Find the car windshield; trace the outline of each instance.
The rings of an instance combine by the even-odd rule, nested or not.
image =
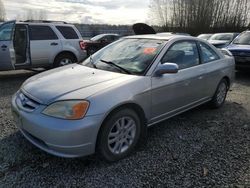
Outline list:
[[[250,45],[250,32],[247,32],[243,33],[236,38],[233,43],[234,44],[249,45]]]
[[[90,39],[92,41],[97,41],[104,37],[106,35],[98,35]]]
[[[209,40],[218,40],[231,41],[233,38],[233,34],[215,34],[212,36],[211,37]]]
[[[116,72],[131,74],[142,75],[151,64],[156,56],[160,51],[166,42],[162,40],[146,39],[122,39],[114,43],[99,51],[92,56],[85,60],[82,64],[89,67]]]

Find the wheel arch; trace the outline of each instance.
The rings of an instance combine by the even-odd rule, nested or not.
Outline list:
[[[140,105],[137,104],[132,102],[128,102],[128,103],[121,104],[115,107],[108,112],[105,117],[101,123],[101,126],[99,128],[96,141],[95,147],[97,150],[97,145],[100,133],[102,128],[104,124],[109,118],[110,117],[115,113],[122,109],[131,109],[135,111],[135,112],[139,117],[142,122],[143,127],[146,131],[147,127],[147,120],[146,115],[143,109]]]
[[[226,80],[226,81],[228,85],[228,90],[230,88],[231,84],[230,78],[228,76],[224,76],[221,80],[224,80],[222,79]]]
[[[76,54],[74,52],[66,50],[60,52],[54,57],[53,61],[53,65],[55,61],[60,55],[64,54],[68,54],[72,56],[72,58],[73,56],[75,60],[78,61]]]

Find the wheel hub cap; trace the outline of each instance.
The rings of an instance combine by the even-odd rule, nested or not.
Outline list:
[[[119,154],[123,153],[129,149],[134,140],[136,132],[136,126],[135,122],[132,118],[128,117],[124,117],[117,120],[111,129],[108,136],[108,146],[110,151],[115,154]]]
[[[70,59],[66,58],[64,60],[63,58],[60,62],[60,66],[62,66],[67,65],[72,63],[72,61]]]
[[[227,87],[225,83],[222,83],[219,87],[217,95],[217,102],[220,104],[222,104],[225,99],[227,91]]]

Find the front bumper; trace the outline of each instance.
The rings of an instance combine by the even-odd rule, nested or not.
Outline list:
[[[64,120],[46,116],[41,113],[45,106],[41,106],[33,112],[27,112],[19,108],[16,102],[17,96],[15,95],[12,99],[12,107],[13,117],[15,121],[17,126],[26,139],[39,148],[53,155],[70,158],[84,156],[92,154],[95,152],[95,147],[98,133],[103,117],[103,115],[92,116],[86,117],[80,120]]]
[[[250,69],[250,57],[235,56],[234,55],[235,59],[235,63],[236,69]]]

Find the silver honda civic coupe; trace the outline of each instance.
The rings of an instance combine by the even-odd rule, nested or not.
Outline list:
[[[229,52],[224,54],[205,41],[197,38],[177,35],[162,36],[154,35],[141,35],[123,38],[99,51],[80,64],[74,64],[41,73],[25,81],[18,92],[13,96],[12,103],[13,116],[17,126],[26,139],[39,148],[53,155],[71,158],[85,156],[97,152],[99,156],[108,161],[116,161],[128,156],[145,137],[147,127],[174,116],[204,103],[208,103],[215,108],[221,107],[225,101],[227,93],[234,80],[234,59]]]

